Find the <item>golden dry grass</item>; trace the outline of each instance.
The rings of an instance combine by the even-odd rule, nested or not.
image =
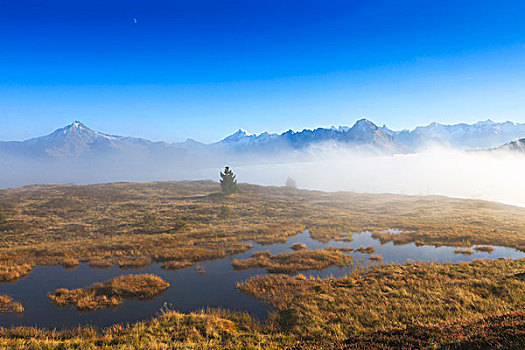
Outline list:
[[[168,262],[164,262],[161,266],[163,269],[170,270],[182,269],[193,265],[194,263],[190,261],[166,261]]]
[[[108,260],[97,258],[93,259],[92,258],[89,262],[89,266],[93,268],[107,268],[111,266],[112,266],[112,262]]]
[[[522,349],[525,342],[525,318],[523,289],[525,285],[525,260],[500,260],[496,261],[481,261],[456,265],[423,264],[411,265],[385,265],[358,272],[348,278],[320,280],[303,276],[273,275],[256,278],[240,286],[277,306],[277,313],[271,314],[265,324],[260,324],[247,315],[219,310],[204,310],[195,313],[185,314],[167,310],[153,320],[126,326],[116,325],[100,331],[89,327],[58,331],[26,327],[0,328],[0,348],[27,349],[294,349],[380,349],[384,350],[403,349]]]
[[[418,325],[430,325],[461,318],[481,317],[485,315],[521,311],[525,311],[525,277],[525,259],[519,260],[483,260],[455,265],[441,264],[379,265],[364,271],[357,270],[347,278],[321,280],[314,278],[294,277],[287,275],[271,275],[255,277],[238,285],[239,289],[274,305],[279,311],[279,321],[282,328],[294,334],[299,334],[305,337],[341,339],[346,336],[366,332],[399,328]]]
[[[359,248],[355,250],[356,252],[368,254],[373,254],[375,252],[375,248],[373,246],[369,246],[365,248],[364,246],[360,246]]]
[[[478,246],[474,249],[477,251],[480,251],[490,253],[494,250],[494,248],[490,246]]]
[[[312,270],[315,269],[319,270],[336,265],[342,267],[351,264],[352,260],[352,256],[346,255],[335,249],[324,249],[322,250],[300,250],[293,252],[276,255],[272,255],[268,252],[262,252],[255,254],[250,258],[242,260],[234,260],[232,264],[235,269],[263,268],[272,273],[294,273],[298,271]]]
[[[33,268],[33,266],[29,264],[15,265],[5,265],[1,264],[0,267],[0,283],[12,282],[30,273]]]
[[[296,251],[303,250],[307,249],[307,246],[305,244],[297,243],[296,243],[291,246],[292,251],[293,250]]]
[[[21,303],[15,301],[9,296],[4,295],[0,295],[0,313],[22,313],[24,312],[24,308]]]
[[[250,240],[262,243],[284,242],[287,238],[308,228],[314,238],[325,242],[333,238],[351,241],[351,233],[367,230],[383,241],[392,240],[396,243],[418,242],[426,244],[464,246],[479,245],[503,245],[525,250],[525,209],[511,206],[482,201],[456,199],[434,196],[408,196],[375,194],[331,193],[240,184],[238,194],[226,197],[220,195],[220,186],[213,181],[196,182],[126,183],[83,186],[54,185],[32,186],[0,191],[0,204],[6,217],[0,236],[0,262],[40,264],[60,264],[66,258],[74,258],[80,261],[107,260],[119,265],[142,258],[160,262],[171,261],[196,262],[216,258],[250,249],[243,242]],[[395,234],[381,232],[392,227],[400,228],[401,233]],[[229,215],[222,215],[227,207]]]
[[[473,253],[472,249],[468,248],[460,249],[462,248],[458,248],[454,250],[455,255],[456,254],[470,255],[474,254]]]
[[[57,289],[54,294],[49,294],[49,298],[60,306],[71,304],[75,305],[78,310],[85,311],[91,311],[103,308],[114,307],[120,305],[125,298],[139,298],[141,299],[150,298],[161,293],[169,287],[169,283],[166,282],[159,277],[149,274],[143,274],[141,275],[127,275],[114,278],[104,283],[97,283],[87,288],[70,290],[63,288]]]
[[[525,209],[482,201],[454,199],[436,196],[412,196],[321,192],[240,184],[238,194],[222,197],[218,183],[204,182],[123,183],[85,186],[49,185],[0,190],[0,207],[5,216],[0,231],[0,273],[1,283],[26,275],[35,264],[60,264],[73,267],[79,262],[89,262],[90,266],[105,267],[115,264],[124,268],[159,262],[166,268],[180,268],[246,251],[252,247],[245,242],[252,240],[261,244],[280,242],[308,228],[313,238],[325,242],[331,239],[351,241],[353,233],[367,230],[383,242],[447,245],[462,247],[497,245],[514,247],[525,251]],[[367,271],[358,270],[350,278],[319,280],[302,276],[274,275],[255,278],[239,285],[242,290],[275,305],[278,311],[270,316],[265,326],[256,325],[251,318],[223,312],[211,312],[185,315],[169,312],[151,321],[125,327],[119,326],[100,332],[87,328],[76,331],[55,332],[31,328],[0,329],[0,348],[106,348],[271,349],[294,348],[326,349],[350,347],[352,338],[383,331],[391,339],[401,332],[410,338],[444,322],[520,312],[524,306],[525,272],[523,259],[452,265],[420,264],[379,266]],[[302,250],[279,257],[266,252],[254,253],[249,261],[236,264],[255,265],[284,272],[318,268],[346,250],[333,248],[320,252]],[[98,308],[97,304],[113,306],[122,295],[108,293],[98,299],[92,295],[108,289],[103,283],[81,290],[61,290],[59,297],[76,304],[83,298],[80,308]],[[437,330],[428,348],[439,348],[456,344],[438,336]],[[524,317],[509,316],[517,326],[525,324]],[[397,227],[401,232],[396,235],[385,230]],[[497,327],[498,334],[508,334]]]
[[[384,258],[380,255],[371,255],[369,258],[370,260],[375,261],[382,261],[383,259]]]

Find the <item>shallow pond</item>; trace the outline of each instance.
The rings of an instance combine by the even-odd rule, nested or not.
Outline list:
[[[291,252],[291,246],[296,243],[303,243],[310,249],[320,249],[328,247],[350,247],[355,249],[361,246],[372,246],[377,250],[374,254],[383,256],[383,263],[405,263],[407,259],[419,261],[456,263],[460,261],[469,261],[486,258],[525,258],[525,253],[509,248],[493,246],[494,250],[490,253],[473,250],[473,255],[454,254],[454,247],[415,246],[415,244],[395,245],[391,242],[382,245],[367,232],[354,234],[352,242],[334,241],[322,243],[312,239],[307,231],[288,239],[286,243],[262,246],[251,241],[253,248],[248,252],[231,257],[199,263],[205,269],[205,273],[200,273],[193,267],[172,271],[163,270],[158,263],[138,269],[119,269],[116,265],[106,269],[94,269],[83,263],[75,269],[67,270],[60,266],[38,266],[26,277],[10,284],[0,284],[0,294],[7,294],[23,304],[25,311],[23,315],[11,314],[0,314],[0,326],[35,326],[59,329],[88,324],[100,327],[108,326],[118,322],[124,324],[149,319],[158,314],[165,303],[171,308],[183,312],[189,312],[208,307],[245,311],[260,319],[265,319],[271,307],[237,290],[234,285],[255,275],[266,273],[261,269],[235,271],[231,264],[234,259],[242,259],[250,257],[253,252],[269,250],[273,254]],[[154,273],[170,283],[170,287],[162,294],[150,300],[127,300],[116,309],[107,309],[86,313],[80,313],[72,306],[58,307],[48,299],[47,294],[58,288],[66,288],[70,289],[88,286],[96,282],[103,282],[122,274]],[[353,266],[340,268],[335,266],[319,271],[307,271],[302,274],[323,277],[331,276],[340,277],[348,274],[353,267],[380,263],[369,261],[370,255],[356,252],[349,252],[353,257]]]

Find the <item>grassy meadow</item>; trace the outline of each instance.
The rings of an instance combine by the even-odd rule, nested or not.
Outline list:
[[[73,267],[80,262],[88,262],[94,266],[118,265],[122,267],[137,267],[155,262],[188,264],[246,251],[251,247],[243,242],[251,240],[261,243],[282,242],[308,227],[313,238],[322,241],[333,239],[350,240],[352,233],[370,230],[376,238],[400,244],[410,242],[422,244],[462,246],[481,245],[500,245],[525,250],[525,208],[482,201],[456,199],[434,196],[412,196],[346,193],[327,193],[278,187],[264,187],[253,185],[240,185],[239,193],[228,197],[221,195],[219,184],[209,181],[195,182],[123,183],[83,186],[53,185],[31,186],[0,191],[0,207],[5,219],[0,226],[0,265],[29,264],[60,264]],[[400,233],[385,232],[391,228],[400,229]],[[0,276],[4,275],[5,268],[0,268]]]
[[[458,254],[472,254],[472,244],[476,250],[490,252],[494,245],[512,247],[525,251],[525,208],[482,201],[457,199],[435,196],[411,196],[376,194],[334,193],[240,184],[238,194],[223,196],[217,183],[209,181],[191,182],[123,183],[83,186],[61,185],[30,186],[0,191],[0,283],[11,283],[28,274],[35,265],[60,265],[71,269],[85,262],[95,269],[116,265],[123,269],[161,263],[164,269],[181,269],[208,260],[222,258],[251,249],[250,241],[265,244],[280,242],[309,228],[312,238],[325,242],[332,240],[351,241],[353,233],[367,230],[383,242],[456,246]],[[233,260],[236,269],[265,268],[270,274],[249,279],[237,285],[239,290],[274,306],[275,310],[266,320],[258,321],[248,315],[221,310],[204,310],[186,314],[167,309],[154,319],[129,325],[116,325],[106,329],[82,328],[58,331],[26,327],[0,328],[0,348],[26,349],[226,349],[392,349],[481,348],[485,346],[520,349],[525,345],[525,260],[485,260],[453,265],[416,263],[359,268],[345,278],[308,278],[295,272],[351,264],[351,256],[343,254],[351,249],[311,249],[298,243],[290,253],[274,255],[268,252],[257,252],[247,259]],[[166,283],[154,275],[122,277],[74,290],[58,289],[48,297],[59,305],[73,305],[85,311],[118,305],[124,298],[153,296],[167,288]],[[15,296],[0,296],[0,310],[20,311]],[[369,246],[356,250],[368,254],[371,260],[382,261]]]

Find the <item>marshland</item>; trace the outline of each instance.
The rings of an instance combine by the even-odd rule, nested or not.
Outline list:
[[[377,331],[392,340],[401,332],[436,332],[433,327],[457,327],[452,325],[510,318],[517,324],[522,324],[524,278],[519,277],[525,270],[525,209],[490,202],[434,197],[317,192],[283,187],[265,187],[241,184],[237,194],[223,195],[218,184],[210,181],[194,182],[126,183],[82,186],[58,185],[32,186],[1,191],[0,204],[3,212],[1,260],[2,328],[0,345],[16,347],[23,343],[49,347],[112,344],[117,336],[123,344],[137,345],[141,332],[153,332],[156,336],[140,346],[167,344],[169,338],[181,347],[248,348],[263,344],[269,348],[291,347],[299,343],[316,348],[353,346]],[[485,335],[504,343],[509,335],[496,328]],[[443,344],[450,339],[436,337],[427,345]],[[465,335],[460,342],[474,340]]]

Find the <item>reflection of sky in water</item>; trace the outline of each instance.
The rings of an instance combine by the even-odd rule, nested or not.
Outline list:
[[[251,242],[253,246],[252,250],[232,257],[199,263],[206,270],[204,274],[198,273],[194,267],[172,271],[167,271],[160,268],[160,263],[138,269],[122,270],[115,266],[105,269],[91,269],[85,263],[72,270],[66,270],[60,266],[37,266],[29,275],[15,283],[7,284],[0,284],[0,294],[9,294],[22,303],[26,310],[23,315],[9,314],[0,314],[0,325],[4,326],[15,325],[40,326],[52,328],[61,328],[84,324],[106,326],[116,323],[130,323],[151,318],[157,315],[164,303],[168,303],[173,309],[183,312],[189,312],[208,307],[219,307],[233,310],[246,311],[259,318],[264,318],[271,308],[259,301],[238,291],[234,284],[259,274],[264,274],[265,270],[257,269],[234,271],[231,265],[233,259],[249,258],[253,252],[269,250],[273,255],[293,251],[289,248],[296,243],[305,243],[308,249],[322,249],[328,247],[350,247],[356,249],[362,246],[372,246],[377,250],[374,254],[383,256],[383,263],[405,263],[407,259],[421,261],[445,263],[450,262],[471,261],[476,259],[525,258],[525,253],[509,248],[495,246],[491,253],[475,251],[470,255],[454,254],[455,247],[417,246],[413,243],[404,245],[395,245],[391,242],[381,245],[379,241],[372,238],[369,232],[354,234],[352,242],[334,241],[323,243],[313,240],[310,236],[307,231],[288,239],[285,244],[280,243],[264,246]],[[119,307],[115,309],[98,310],[90,313],[79,313],[71,306],[59,308],[47,298],[47,294],[58,288],[74,288],[85,287],[97,282],[103,282],[122,274],[154,273],[170,283],[170,287],[161,295],[147,301],[127,300]],[[379,263],[369,261],[370,255],[356,252],[349,252],[353,257],[353,266],[340,268],[332,267],[319,271],[301,272],[307,276],[336,277],[346,276],[356,266],[362,266]]]

